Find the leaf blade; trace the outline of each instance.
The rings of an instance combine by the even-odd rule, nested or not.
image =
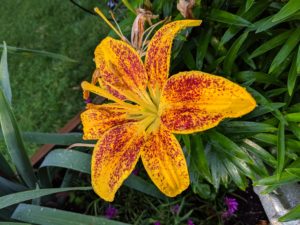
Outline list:
[[[9,76],[7,60],[7,47],[5,41],[3,45],[3,50],[0,65],[0,90],[1,88],[6,98],[11,105],[12,97],[12,93],[10,84],[10,80]]]
[[[126,225],[126,223],[119,222],[117,221],[111,220],[101,217],[90,216],[72,212],[44,207],[34,205],[24,204],[20,204],[13,213],[12,218],[22,221],[27,222],[33,222],[34,224],[53,225],[84,225],[88,224],[99,225]]]
[[[29,159],[25,150],[24,144],[18,127],[16,121],[9,104],[6,99],[1,89],[0,92],[0,121],[1,127],[6,145],[11,158],[18,172],[28,187],[33,188],[34,189],[37,181],[30,163]]]
[[[88,190],[92,190],[92,187],[71,187],[69,188],[57,188],[43,189],[39,189],[24,191],[11,194],[1,197],[0,198],[0,209],[6,208],[6,207],[23,202],[29,200],[38,198],[44,196],[61,192],[79,190],[85,191]]]

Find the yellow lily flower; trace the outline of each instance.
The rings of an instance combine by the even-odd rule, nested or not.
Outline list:
[[[136,51],[126,42],[107,37],[98,45],[95,51],[95,59],[96,67],[92,83],[83,82],[82,87],[85,93],[91,92],[113,101],[113,103],[98,105],[88,104],[87,109],[81,115],[85,140],[90,140],[94,139],[98,141],[93,150],[91,170],[92,185],[95,192],[102,198],[108,201],[113,201],[116,192],[123,182],[132,172],[140,157],[147,172],[154,183],[165,195],[172,197],[178,195],[188,187],[190,183],[186,161],[180,145],[172,133],[185,134],[206,130],[215,126],[225,118],[237,118],[251,111],[256,107],[256,102],[244,88],[222,77],[213,75],[198,71],[181,72],[168,78],[169,72],[172,43],[175,36],[179,31],[187,27],[192,27],[201,25],[201,20],[182,20],[169,23],[158,30],[150,41],[144,64]]]

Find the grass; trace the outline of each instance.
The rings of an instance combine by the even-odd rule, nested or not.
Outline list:
[[[108,29],[98,17],[88,14],[74,5],[70,1],[48,0],[41,1],[39,0],[23,1],[17,0],[2,0],[0,10],[0,41],[5,41],[10,46],[48,51],[65,55],[78,61],[78,63],[68,62],[32,54],[9,54],[8,59],[13,96],[13,108],[18,122],[22,130],[27,131],[40,131],[55,132],[61,127],[80,110],[84,107],[80,85],[81,81],[89,78],[94,68],[93,57],[93,51],[95,47],[99,42],[107,33]],[[89,3],[83,1],[85,7],[92,9],[93,6],[98,5],[100,1],[89,1]],[[29,154],[34,153],[31,148]]]

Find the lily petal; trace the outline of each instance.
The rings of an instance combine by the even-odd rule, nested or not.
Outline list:
[[[181,30],[187,27],[199,26],[202,21],[200,20],[181,20],[169,23],[158,30],[155,34],[150,41],[146,54],[145,63],[145,67],[149,78],[150,86],[154,91],[156,87],[160,89],[168,78],[169,72],[170,63],[171,51],[173,40],[176,34]]]
[[[174,135],[170,133],[167,129],[161,127],[155,131],[147,136],[147,140],[145,144],[141,153],[141,157],[145,168],[147,172],[151,179],[160,190],[166,195],[170,197],[173,197],[179,194],[186,189],[190,185],[189,176],[186,161],[184,156],[180,145]]]
[[[129,121],[125,112],[119,108],[114,106],[114,105],[118,106],[116,104],[112,104],[98,105],[88,104],[87,106],[87,110],[82,113],[81,114],[81,119],[83,126],[83,134],[84,132],[83,139],[86,140],[97,140],[109,129],[115,126],[123,124]]]
[[[234,118],[239,117],[250,112],[256,107],[256,103],[252,96],[242,87],[222,77],[209,74],[198,71],[191,71],[189,72],[183,72],[169,78],[163,89],[160,104],[160,113],[162,123],[170,130],[175,133],[189,133],[201,131],[214,127],[224,118]]]
[[[128,92],[129,91],[134,93],[139,96],[144,93],[146,88],[147,82],[147,77],[144,66],[139,56],[135,50],[128,44],[123,41],[116,40],[107,36],[96,48],[95,51],[95,62],[101,76],[102,85],[107,87],[108,90],[117,97],[124,95],[127,97],[124,93],[118,94],[116,93],[122,91]]]
[[[97,143],[94,149],[92,157],[91,171],[92,185],[95,192],[102,198],[107,201],[113,201],[116,192],[122,184],[125,179],[131,174],[140,156],[140,149],[144,143],[144,137],[142,132],[137,132],[139,128],[137,123],[127,123],[116,127],[115,127],[107,131]]]

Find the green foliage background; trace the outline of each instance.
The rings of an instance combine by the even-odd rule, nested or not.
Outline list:
[[[216,224],[215,220],[207,221],[213,209],[215,219],[221,218],[220,205],[217,200],[213,207],[207,205],[208,201],[202,202],[207,211],[201,210],[201,215],[193,213],[197,206],[193,199],[219,200],[222,190],[228,192],[237,187],[244,190],[251,179],[255,185],[265,185],[265,193],[271,192],[283,184],[299,181],[300,150],[300,122],[299,83],[297,79],[300,72],[300,30],[299,26],[300,12],[300,2],[296,0],[284,1],[222,0],[204,1],[197,0],[193,11],[196,18],[204,20],[202,26],[192,29],[187,29],[177,36],[172,53],[171,74],[186,70],[199,70],[223,76],[246,87],[257,101],[257,109],[242,118],[224,120],[218,127],[192,135],[178,135],[177,137],[184,149],[188,161],[191,178],[191,189],[173,201],[169,199],[165,200],[144,174],[130,177],[118,193],[116,204],[120,204],[126,222],[143,221],[142,225],[152,223],[158,218],[169,224],[183,224],[189,216],[197,222]],[[10,55],[11,75],[13,94],[13,106],[21,128],[28,130],[41,131],[55,130],[83,106],[79,85],[82,80],[88,80],[94,66],[92,61],[93,49],[108,29],[98,18],[83,12],[66,1],[36,1],[5,1],[1,18],[2,38],[7,40],[8,45],[45,50],[66,55],[78,61],[74,63],[36,56],[31,54],[18,54]],[[17,203],[34,198],[35,194],[42,196],[68,190],[89,190],[89,182],[90,154],[89,149],[68,151],[59,148],[47,155],[35,174],[31,168],[28,158],[24,157],[24,146],[9,104],[1,94],[0,103],[0,119],[4,136],[12,159],[19,173],[20,179],[12,179],[13,173],[10,167],[1,156],[0,160],[4,176],[0,178],[1,207],[10,207],[3,210],[4,219],[11,218],[27,222],[32,220],[41,223],[32,213],[28,218],[27,210],[42,211],[40,205],[19,204],[17,208],[9,204],[11,197]],[[147,0],[122,0],[115,9],[116,18],[125,34],[129,37],[130,27],[135,17],[122,3],[132,9],[140,6],[144,3],[163,19],[170,15],[174,20],[183,18],[176,8],[176,1],[164,0],[153,0],[152,8]],[[36,134],[23,135],[23,139],[38,143],[52,143],[68,145],[67,137],[59,138],[52,134]],[[104,203],[90,193],[86,192],[77,202],[91,203],[86,208],[94,215],[102,211]],[[51,218],[55,222],[54,214],[65,221],[72,219],[74,215],[64,211],[57,213],[47,207],[43,215],[45,219]],[[169,206],[176,202],[186,209],[183,216],[170,216]],[[60,167],[65,168],[60,188],[53,188],[51,183]],[[149,211],[132,211],[135,205],[150,205],[156,213],[148,215]],[[299,217],[299,206],[281,220],[291,220]],[[77,1],[90,9],[99,5],[99,1]],[[80,139],[80,134],[69,134],[68,141]],[[36,181],[42,190],[32,190]],[[136,197],[134,190],[140,191],[140,197]],[[87,220],[93,221],[97,217],[88,217]],[[101,8],[108,15],[104,4]],[[34,125],[25,121],[37,121]],[[13,7],[17,12],[10,14]],[[83,180],[82,173],[86,174]]]
[[[93,58],[93,52],[94,48],[104,36],[107,33],[108,29],[99,18],[85,13],[69,1],[51,0],[32,0],[28,1],[16,0],[2,0],[0,10],[0,41],[5,40],[9,46],[41,50],[62,54],[67,56],[79,62],[77,63],[72,63],[31,54],[10,54],[8,58],[9,60],[9,69],[13,95],[13,106],[17,119],[20,123],[21,129],[31,131],[55,131],[63,125],[66,121],[74,116],[84,105],[80,85],[81,81],[89,77],[92,72],[94,67]],[[99,1],[89,1],[87,7],[96,5],[101,6]]]

